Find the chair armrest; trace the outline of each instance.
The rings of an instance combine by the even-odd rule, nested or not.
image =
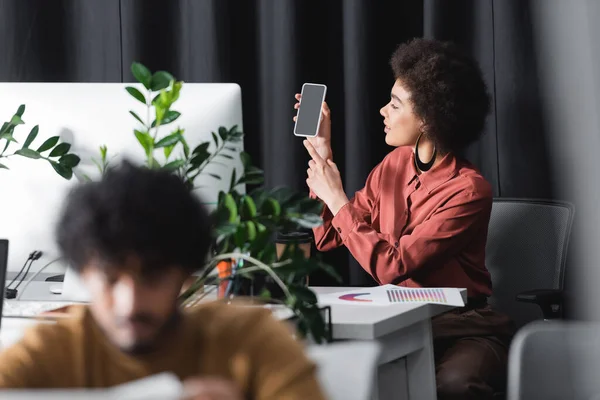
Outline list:
[[[535,290],[532,290],[519,293],[516,297],[517,301],[537,304],[541,309],[545,320],[546,319],[556,319],[562,317],[563,303],[564,299],[563,294],[563,290],[559,289],[539,289]]]

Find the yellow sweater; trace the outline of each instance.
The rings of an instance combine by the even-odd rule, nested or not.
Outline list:
[[[186,312],[175,339],[167,342],[154,353],[135,357],[124,353],[109,343],[95,322],[87,307],[79,306],[73,310],[73,318],[62,320],[55,324],[39,324],[30,329],[18,343],[0,353],[0,388],[93,388],[108,387],[167,371],[174,373],[182,380],[194,376],[217,376],[230,379],[237,383],[247,398],[259,400],[266,399],[305,399],[318,400],[324,398],[316,379],[315,366],[307,359],[300,344],[292,338],[287,327],[273,318],[268,310],[213,303],[197,307],[194,311]]]

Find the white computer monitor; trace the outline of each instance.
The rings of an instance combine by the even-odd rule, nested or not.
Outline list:
[[[31,147],[37,148],[44,139],[57,135],[72,144],[72,150],[83,158],[75,173],[99,176],[91,159],[99,156],[98,149],[100,145],[106,145],[110,156],[121,157],[125,156],[134,161],[143,162],[144,153],[133,132],[139,123],[130,115],[129,110],[144,114],[144,105],[131,97],[124,89],[129,84],[113,83],[0,83],[0,121],[9,120],[20,104],[26,104],[26,109],[23,118],[26,124],[17,127],[14,137],[22,143],[35,125],[39,125],[39,136]],[[68,190],[77,182],[77,178],[67,181],[62,178],[43,160],[31,160],[15,156],[3,161],[11,170],[0,169],[0,207],[3,211],[0,223],[0,238],[10,239],[11,247],[8,263],[8,271],[19,270],[27,257],[33,250],[42,250],[45,254],[35,265],[34,270],[58,256],[54,238],[55,223],[64,198]],[[185,137],[192,148],[204,141],[212,141],[211,133],[221,126],[230,127],[237,124],[243,131],[241,91],[237,84],[205,84],[185,83],[174,109],[182,113],[181,117],[172,124],[173,128],[179,126],[185,129]],[[240,177],[242,165],[237,158],[222,165],[216,165],[209,171],[222,176],[222,180],[217,180],[207,175],[200,178],[197,185],[205,187],[196,191],[209,208],[215,204],[219,190],[228,190],[231,173],[234,167]],[[49,268],[48,272],[64,272],[65,265],[56,264]],[[237,143],[238,150],[242,150],[242,143]]]

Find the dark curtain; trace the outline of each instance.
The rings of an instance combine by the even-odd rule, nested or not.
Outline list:
[[[553,194],[535,75],[536,69],[530,29],[529,0],[465,0],[383,1],[361,0],[41,0],[0,0],[0,81],[57,81],[116,82],[133,80],[129,68],[133,60],[143,62],[153,70],[165,69],[187,82],[237,82],[242,86],[245,147],[257,164],[265,169],[268,186],[285,185],[305,191],[305,174],[308,158],[298,138],[292,136],[293,94],[299,91],[303,82],[321,82],[328,86],[327,100],[332,110],[334,160],[340,167],[348,195],[361,188],[369,172],[391,149],[385,145],[379,108],[387,102],[393,79],[387,62],[396,45],[411,38],[424,36],[454,41],[479,59],[493,97],[494,106],[483,138],[466,151],[465,156],[477,165],[492,184],[497,196],[551,198]],[[324,254],[324,260],[338,267],[346,285],[373,285],[373,281],[352,259],[344,248]],[[314,276],[311,284],[333,284],[326,276]]]

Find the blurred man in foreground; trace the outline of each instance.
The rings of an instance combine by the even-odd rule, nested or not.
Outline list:
[[[125,162],[120,168],[112,170],[100,181],[82,184],[74,189],[67,200],[58,224],[57,241],[63,256],[80,275],[92,297],[91,305],[71,308],[70,317],[51,325],[41,324],[28,331],[22,340],[0,354],[0,388],[94,388],[109,387],[163,372],[172,372],[183,381],[187,392],[198,398],[220,400],[265,399],[322,399],[315,375],[315,369],[286,327],[273,319],[269,311],[262,309],[242,308],[216,303],[198,307],[193,311],[180,312],[177,301],[182,285],[191,274],[202,267],[209,249],[210,231],[208,216],[200,203],[186,188],[179,178],[167,172],[140,168]]]

